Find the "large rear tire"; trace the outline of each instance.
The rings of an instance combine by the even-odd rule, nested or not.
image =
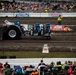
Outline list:
[[[3,36],[7,39],[19,39],[21,37],[21,33],[18,27],[14,26],[11,26],[7,28],[5,32],[5,36]]]

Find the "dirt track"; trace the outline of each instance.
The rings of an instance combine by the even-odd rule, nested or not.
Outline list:
[[[36,17],[28,18],[30,17],[22,18],[9,18],[5,17],[7,18],[0,18],[0,24],[4,23],[4,19],[5,21],[6,19],[10,21],[19,20],[20,20],[21,23],[26,24],[34,24],[38,22],[41,23],[45,24],[46,22],[50,22],[52,24],[57,24],[57,18],[53,18],[49,17],[51,18],[44,17],[46,18],[41,17],[43,18]],[[76,25],[76,17],[73,17],[69,18],[63,18],[62,23],[64,25]]]
[[[61,33],[62,32],[58,33],[53,33],[50,40],[46,40],[46,38],[40,37],[36,37],[26,36],[19,40],[4,40],[0,41],[0,50],[7,50],[5,51],[10,50],[37,50],[41,51],[43,47],[44,44],[48,44],[50,51],[69,51],[74,52],[72,51],[76,52],[76,31],[72,32],[67,33],[69,32]],[[43,23],[50,22],[53,24],[57,24],[57,22],[56,18],[0,18],[0,23],[3,24],[3,21],[6,19],[10,21],[19,20],[20,20],[21,23],[33,24],[37,22]],[[76,25],[76,19],[76,18],[63,18],[63,22],[61,23],[68,25],[72,26],[70,25]],[[74,28],[75,31],[76,26],[71,28]]]

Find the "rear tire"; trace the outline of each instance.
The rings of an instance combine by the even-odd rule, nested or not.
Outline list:
[[[20,28],[18,28],[15,26],[11,26],[7,28],[4,34],[6,36],[3,36],[7,39],[19,39],[21,37],[21,33],[19,29]]]

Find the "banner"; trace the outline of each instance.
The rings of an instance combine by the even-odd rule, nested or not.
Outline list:
[[[64,25],[51,25],[50,30],[55,31],[64,31]]]
[[[61,14],[63,13],[49,13],[49,16],[52,17],[58,17],[60,15],[64,16]]]
[[[62,15],[62,17],[76,17],[76,13],[56,13],[58,12],[52,13],[53,12],[49,13],[33,13],[29,12],[31,13],[24,12],[12,13],[8,13],[0,12],[0,17],[59,17],[57,16]]]
[[[15,17],[29,17],[29,13],[15,13]]]

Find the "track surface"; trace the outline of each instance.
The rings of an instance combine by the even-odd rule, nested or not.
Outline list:
[[[53,18],[49,17],[51,18],[45,17],[40,18],[38,17],[33,17],[29,18],[31,17],[19,18],[6,18],[8,17],[4,18],[6,17],[2,18],[1,16],[0,20],[0,24],[4,23],[4,19],[5,21],[6,19],[10,21],[19,20],[20,20],[21,23],[26,24],[34,24],[38,22],[45,24],[46,22],[50,22],[52,24],[57,24],[57,18],[55,18],[57,17]],[[69,18],[63,18],[62,23],[64,25],[76,25],[76,17],[73,17]]]
[[[52,39],[48,40],[44,37],[36,37],[32,36],[34,37],[30,36],[26,36],[19,40],[4,40],[0,41],[0,50],[7,50],[5,51],[9,50],[13,51],[13,50],[17,51],[15,50],[36,50],[41,51],[43,47],[44,44],[48,44],[50,52],[51,51],[70,51],[74,52],[72,51],[76,52],[76,31],[72,32],[64,32],[66,33],[62,32],[64,33],[60,32],[56,33],[54,32],[52,33],[51,38]],[[13,21],[18,19],[19,21],[20,19],[21,23],[33,24],[37,22],[43,23],[50,22],[54,24],[57,24],[56,19],[57,18],[3,18],[1,19],[0,17],[0,23],[2,24],[5,19],[10,20],[8,21]],[[76,18],[66,18],[64,19],[63,20],[63,24],[66,24],[71,26],[72,25],[76,25],[76,19]],[[71,28],[74,28],[74,31],[76,26]]]

